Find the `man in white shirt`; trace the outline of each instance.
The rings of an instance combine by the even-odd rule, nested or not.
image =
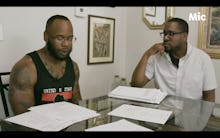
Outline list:
[[[135,69],[132,77],[131,86],[138,87],[142,87],[154,77],[156,87],[162,91],[166,92],[171,95],[181,96],[182,97],[196,99],[200,99],[208,101],[215,102],[215,90],[217,87],[217,85],[214,68],[210,58],[206,53],[199,49],[190,45],[187,41],[188,31],[188,26],[187,22],[182,19],[178,18],[172,18],[165,23],[163,33],[160,34],[163,35],[164,42],[155,44],[144,53],[141,59]]]

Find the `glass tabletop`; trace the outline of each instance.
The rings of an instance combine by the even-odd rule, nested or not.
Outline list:
[[[117,121],[123,119],[125,119],[129,121],[148,128],[154,131],[220,131],[220,123],[215,124],[217,118],[212,116],[213,110],[215,106],[215,103],[201,100],[196,100],[168,95],[160,104],[153,104],[128,100],[121,99],[115,98],[111,98],[106,95],[100,97],[84,100],[79,102],[79,105],[96,111],[100,114],[100,116],[76,123],[64,129],[63,131],[84,131],[85,129],[105,124]],[[150,108],[172,111],[172,114],[164,125],[149,122],[141,121],[125,118],[113,116],[108,115],[109,112],[124,104],[128,104],[133,105]],[[35,131],[35,130],[22,126],[18,125],[2,120],[1,123],[2,131]],[[219,121],[220,122],[220,118]]]
[[[173,96],[168,96],[159,104],[151,104],[142,102],[138,102],[129,100],[118,99],[114,98],[110,98],[106,96],[102,96],[104,97],[100,97],[81,102],[81,105],[90,109],[95,110],[102,115],[98,117],[92,119],[88,119],[86,128],[94,127],[95,126],[112,122],[122,119],[121,117],[110,116],[106,114],[123,104],[129,104],[134,105],[151,108],[171,111],[173,112],[169,119],[168,120],[165,125],[161,125],[159,124],[135,120],[126,118],[128,120],[151,129],[155,131],[169,131],[167,130],[174,131],[201,131],[205,128],[213,110],[214,104],[215,103],[199,100],[195,100],[184,98]]]

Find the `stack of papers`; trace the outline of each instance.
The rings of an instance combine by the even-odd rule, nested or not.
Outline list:
[[[91,118],[101,115],[96,113],[97,112],[68,102],[58,102],[56,103],[46,104],[33,107],[29,108],[30,111],[22,114],[18,115],[5,119],[7,121],[21,125],[42,131],[59,131],[74,123],[82,121]]]
[[[124,119],[121,119],[121,120],[107,124],[102,125],[87,129],[84,131],[154,131],[150,129],[144,127],[128,121]]]
[[[109,113],[107,114],[109,115],[122,117],[127,118],[143,121],[155,123],[161,124],[165,124],[168,119],[172,113],[172,111],[168,111],[157,109],[155,109],[143,107],[131,105],[124,104],[119,107],[115,109]]]
[[[116,88],[107,95],[110,97],[119,98],[131,100],[140,101],[144,102],[151,103],[159,104],[167,95],[167,93],[163,92],[162,92],[158,89],[151,88],[151,89],[144,88],[140,88],[124,86],[119,86]]]

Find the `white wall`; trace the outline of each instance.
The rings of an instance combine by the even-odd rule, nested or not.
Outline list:
[[[127,39],[126,60],[126,76],[129,81],[131,80],[132,73],[144,52],[145,51],[149,48],[155,43],[162,41],[162,40],[159,35],[159,32],[163,31],[161,30],[151,30],[146,26],[142,20],[142,7],[129,7],[127,10]],[[198,36],[198,23],[200,22],[194,21],[190,21],[188,20],[190,12],[194,13],[199,11],[199,7],[175,7],[175,16],[178,17],[185,19],[188,22],[189,26],[189,33],[188,40],[193,46],[197,46]],[[214,66],[216,74],[217,80],[218,85],[220,85],[220,60],[218,59],[212,59]],[[220,87],[218,87],[216,91],[216,103],[220,103]],[[146,85],[146,87],[154,87],[153,80],[151,83]]]
[[[85,99],[102,95],[105,95],[110,89],[114,74],[118,74],[121,76],[125,76],[125,47],[126,21],[125,23],[126,8],[113,7],[84,7],[87,14],[115,18],[115,42],[114,63],[107,64],[87,65],[87,50],[88,15],[84,18],[79,18],[74,15],[75,7],[0,7],[0,22],[3,26],[3,30],[4,40],[0,42],[0,72],[10,71],[13,65],[21,58],[27,53],[42,48],[45,44],[43,40],[43,32],[45,28],[46,22],[49,17],[56,14],[62,14],[68,17],[72,21],[75,33],[77,37],[77,42],[73,46],[73,51],[70,56],[78,63],[80,71],[80,78],[79,82],[82,95],[82,98]],[[0,110],[3,111],[3,107],[0,101]],[[3,112],[0,112],[1,117]]]

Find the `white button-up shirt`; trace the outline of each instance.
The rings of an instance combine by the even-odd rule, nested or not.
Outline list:
[[[155,86],[161,90],[162,91],[166,92],[171,95],[174,95],[188,98],[197,99],[202,99],[202,91],[210,90],[218,88],[217,87],[217,85],[215,73],[212,62],[210,58],[206,53],[199,49],[195,47],[192,47],[188,42],[187,51],[187,52],[185,56],[179,59],[179,67],[178,69],[173,65],[169,55],[167,53],[163,55],[162,56],[158,53],[150,57],[147,64],[145,74],[148,79],[150,79],[154,78],[155,84]]]

